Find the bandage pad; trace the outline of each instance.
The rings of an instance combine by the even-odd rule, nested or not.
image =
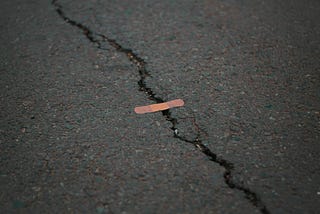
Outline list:
[[[154,112],[161,111],[176,107],[180,107],[184,105],[184,101],[181,99],[177,99],[175,100],[174,100],[162,103],[154,104],[146,106],[143,106],[137,107],[133,110],[138,114],[150,113]]]

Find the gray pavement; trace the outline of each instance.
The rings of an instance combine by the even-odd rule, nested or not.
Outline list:
[[[1,213],[318,213],[320,200],[319,174],[320,96],[320,52],[320,3],[314,0],[274,1],[215,1],[153,1],[149,0],[119,1],[108,0],[72,1],[68,0],[48,1],[30,1],[15,0],[1,2],[0,13],[1,38],[0,53],[0,100],[0,207]],[[186,106],[168,111],[140,115],[134,114],[133,107],[182,98]]]

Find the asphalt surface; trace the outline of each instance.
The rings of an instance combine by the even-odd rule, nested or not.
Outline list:
[[[0,213],[318,213],[320,201],[319,141],[320,127],[320,2],[314,0],[256,1],[210,0],[162,1],[138,0],[116,1],[112,0],[68,1],[11,0],[1,2],[0,13],[1,38],[0,53],[0,109]],[[185,106],[162,112],[139,115],[133,111],[134,107],[179,98],[185,100]]]

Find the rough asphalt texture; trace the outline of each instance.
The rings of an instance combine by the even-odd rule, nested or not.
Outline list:
[[[67,22],[58,14],[56,5],[49,1],[29,0],[1,1],[0,14],[1,37],[0,54],[0,100],[0,207],[1,213],[262,213],[318,213],[320,201],[319,141],[320,131],[320,2],[315,0],[305,1],[300,0],[266,1],[205,0],[201,1],[101,0],[57,1],[66,16],[88,28],[96,39],[101,34],[113,39],[124,48],[128,48],[145,61],[149,75],[144,82],[162,100],[184,99],[185,107],[170,110],[171,116],[177,119],[179,135],[190,141],[199,140],[220,158],[233,163],[232,182],[256,194],[265,210],[248,198],[248,192],[228,186],[224,176],[226,168],[211,160],[196,147],[174,136],[171,122],[161,113],[138,115],[133,112],[134,107],[154,103],[145,92],[141,91],[137,82],[142,79],[137,66],[122,52],[105,41],[99,48],[82,29]]]

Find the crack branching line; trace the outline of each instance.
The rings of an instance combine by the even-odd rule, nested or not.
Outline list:
[[[120,45],[117,41],[110,38],[100,33],[96,33],[91,30],[86,26],[78,22],[71,19],[65,14],[61,5],[56,0],[52,0],[52,4],[60,17],[67,23],[80,29],[89,41],[94,44],[100,49],[105,50],[103,47],[103,43],[107,43],[118,51],[124,53],[127,57],[137,68],[139,73],[140,79],[138,82],[139,90],[145,92],[148,96],[149,99],[157,103],[165,102],[165,100],[155,94],[150,87],[148,87],[145,80],[150,74],[146,67],[146,62],[130,49],[125,48]],[[206,146],[205,146],[200,138],[201,136],[201,132],[198,128],[196,137],[194,140],[190,140],[183,136],[179,135],[177,127],[178,122],[176,118],[173,117],[170,110],[163,110],[162,114],[172,125],[171,129],[172,129],[174,133],[174,137],[186,143],[192,144],[208,157],[212,161],[224,168],[225,171],[223,176],[224,180],[228,187],[232,189],[236,189],[244,193],[246,198],[250,201],[252,205],[253,205],[259,209],[261,213],[266,214],[270,213],[258,195],[253,191],[241,184],[236,183],[233,178],[232,173],[234,169],[234,164],[218,156],[214,153]]]

